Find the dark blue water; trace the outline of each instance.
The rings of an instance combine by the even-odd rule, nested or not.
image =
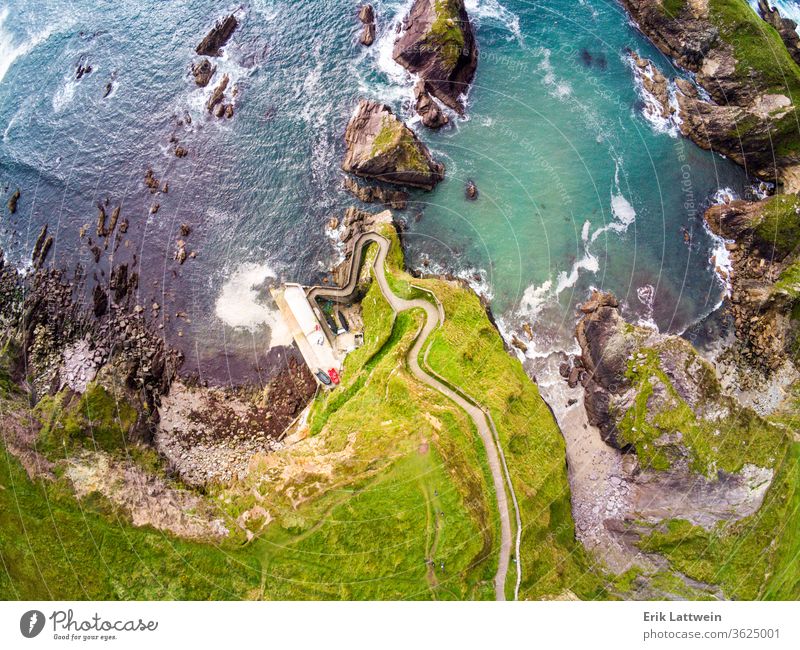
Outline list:
[[[165,335],[188,354],[187,368],[216,379],[262,365],[274,316],[251,287],[268,277],[313,281],[336,257],[338,251],[325,232],[325,222],[354,201],[340,189],[344,126],[359,96],[382,99],[415,124],[410,107],[412,80],[390,60],[395,21],[402,17],[408,2],[376,2],[380,38],[369,50],[357,44],[356,1],[251,2],[239,9],[240,24],[208,89],[197,89],[188,71],[196,45],[216,19],[239,6],[209,1],[175,2],[21,2],[0,0],[0,184],[23,191],[17,214],[0,221],[0,244],[14,261],[23,266],[41,225],[47,222],[57,241],[48,263],[70,268],[80,261],[93,281],[106,282],[111,264],[128,262],[140,273],[139,304],[160,303]],[[542,336],[541,347],[567,341],[574,321],[574,306],[592,285],[616,291],[635,317],[652,320],[663,330],[679,331],[717,305],[722,288],[708,260],[715,244],[701,228],[702,207],[721,187],[744,193],[748,181],[737,167],[669,134],[643,117],[642,100],[624,53],[628,46],[657,60],[665,72],[675,73],[632,27],[616,1],[468,2],[481,52],[478,74],[469,96],[469,117],[438,133],[419,132],[447,167],[447,180],[431,193],[416,193],[406,214],[410,260],[415,265],[461,273],[489,295],[507,330],[532,320]],[[93,235],[97,201],[120,205],[131,226],[116,251],[109,247],[97,265],[79,230],[84,224]],[[238,89],[233,119],[220,121],[204,112],[205,98],[224,71]],[[149,167],[170,192],[152,195],[142,181]],[[181,266],[173,259],[178,238],[198,255]],[[468,177],[479,185],[480,200],[467,203],[462,190]],[[76,81],[75,68],[89,62],[93,72]],[[176,143],[189,149],[187,158],[174,157]],[[182,222],[193,228],[188,238],[179,235]]]

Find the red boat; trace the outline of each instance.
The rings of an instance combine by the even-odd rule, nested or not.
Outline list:
[[[338,373],[335,368],[331,368],[330,370],[329,368],[328,374],[330,378],[334,383],[335,384],[339,384],[340,380],[340,378]]]

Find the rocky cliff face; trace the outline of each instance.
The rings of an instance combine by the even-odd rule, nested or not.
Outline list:
[[[624,5],[643,32],[666,54],[670,56],[681,66],[695,74],[697,82],[708,95],[686,80],[677,80],[674,94],[680,115],[677,122],[681,132],[702,147],[726,155],[745,167],[749,173],[765,180],[782,182],[790,192],[800,188],[800,134],[796,126],[795,98],[800,97],[800,69],[789,54],[778,32],[763,22],[743,0],[718,0],[714,2],[684,2],[675,16],[669,13],[660,0],[623,0]]]
[[[397,184],[418,187],[429,190],[444,178],[444,166],[433,159],[428,149],[404,123],[396,117],[388,106],[373,101],[361,100],[345,131],[346,154],[342,166],[343,170],[359,176]]]
[[[419,75],[424,82],[427,91],[446,105],[459,113],[463,113],[464,109],[461,97],[466,91],[473,78],[477,64],[478,51],[471,24],[462,0],[415,0],[404,22],[404,30],[395,44],[393,54],[395,60],[410,71]]]
[[[581,429],[566,432],[572,492],[582,497],[573,504],[580,539],[616,571],[639,565],[642,585],[667,566],[679,572],[672,576],[710,594],[714,584],[724,587],[718,597],[735,592],[744,581],[720,580],[720,568],[735,560],[753,566],[753,579],[742,592],[752,597],[770,574],[770,559],[760,556],[772,533],[768,522],[785,515],[778,513],[786,501],[786,472],[796,471],[782,462],[794,443],[785,426],[766,420],[723,391],[713,366],[703,359],[686,340],[625,322],[616,299],[610,294],[595,292],[581,308],[582,317],[575,331],[582,355],[562,365],[561,373],[571,386],[582,384],[587,422]],[[709,551],[701,569],[694,556],[684,563],[676,548],[694,538]],[[739,548],[736,541],[740,527],[746,527],[751,538]],[[605,491],[606,503],[592,494]],[[704,584],[686,582],[687,576]],[[741,560],[752,552],[756,559]],[[605,441],[598,449],[596,436]],[[713,550],[712,538],[720,542]]]
[[[727,245],[732,263],[730,307],[737,338],[743,347],[745,359],[749,365],[759,367],[768,373],[776,370],[788,360],[796,364],[800,359],[797,349],[798,314],[796,308],[800,303],[800,199],[794,195],[779,195],[756,202],[736,201],[711,207],[705,214],[706,221],[713,232],[734,242]]]

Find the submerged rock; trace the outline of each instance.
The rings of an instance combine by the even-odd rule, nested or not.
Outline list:
[[[466,198],[469,200],[477,200],[479,192],[476,185],[473,180],[468,180],[466,184],[465,191]]]
[[[221,21],[217,23],[203,39],[196,49],[197,55],[217,57],[221,55],[221,49],[228,41],[238,26],[238,21],[232,13]]]
[[[346,154],[342,167],[344,171],[363,177],[430,190],[444,178],[444,166],[433,159],[428,149],[406,125],[396,117],[388,106],[370,100],[361,100],[345,131]]]
[[[11,196],[8,201],[7,206],[10,214],[15,214],[17,209],[17,205],[21,194],[18,188]]]
[[[478,51],[471,24],[462,0],[415,0],[403,23],[405,29],[395,43],[393,54],[394,59],[411,72],[419,75],[425,82],[428,92],[458,113],[463,115],[464,107],[461,97],[467,90],[474,76],[478,58]]]

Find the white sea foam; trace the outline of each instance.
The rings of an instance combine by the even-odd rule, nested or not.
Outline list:
[[[556,76],[555,69],[550,60],[551,52],[548,48],[540,47],[537,52],[541,58],[538,68],[542,75],[542,83],[549,88],[551,96],[561,100],[569,98],[572,94],[572,89],[570,84]]]
[[[548,280],[538,286],[532,284],[524,290],[519,307],[519,312],[530,320],[535,321],[539,313],[552,298],[551,292],[552,286],[552,280]]]
[[[720,204],[726,204],[739,198],[738,194],[732,189],[728,187],[720,188],[712,195],[711,199],[712,203],[719,205]]]
[[[15,43],[15,37],[6,30],[4,26],[9,14],[9,7],[1,7],[0,12],[0,83],[16,59],[27,54],[40,44],[47,40],[56,30],[57,25],[51,25],[28,36],[27,40],[20,43]],[[67,29],[73,24],[74,19],[67,15],[58,26],[62,29]]]
[[[466,0],[465,5],[471,20],[480,23],[485,20],[499,23],[504,26],[517,41],[522,45],[523,39],[518,16],[495,0]]]
[[[275,273],[267,264],[246,263],[239,267],[222,286],[215,307],[215,314],[230,327],[245,329],[255,332],[264,325],[270,328],[270,346],[289,345],[292,337],[277,309],[271,308],[259,299],[258,287],[263,286],[268,279],[277,277]]]
[[[635,210],[628,200],[620,193],[616,193],[611,195],[611,211],[615,219],[594,231],[591,236],[591,242],[596,241],[604,232],[611,231],[621,234],[625,233],[630,225],[634,223],[636,218]]]
[[[62,85],[58,88],[54,94],[51,102],[54,113],[59,113],[73,101],[77,87],[78,81],[71,70],[64,79]]]
[[[647,327],[658,331],[658,327],[653,318],[654,309],[655,289],[650,283],[637,288],[636,292],[638,300],[645,308],[645,313],[638,320],[637,325]]]

